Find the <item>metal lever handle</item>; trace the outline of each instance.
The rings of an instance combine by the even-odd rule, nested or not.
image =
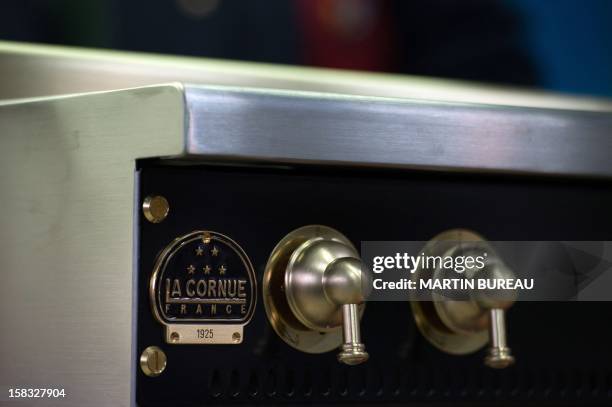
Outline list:
[[[356,365],[367,361],[369,357],[361,340],[359,310],[357,305],[364,301],[362,279],[366,276],[361,270],[363,265],[359,259],[351,257],[337,259],[329,264],[325,271],[323,284],[325,293],[332,302],[342,306],[343,330],[343,342],[340,352],[337,357],[339,361],[348,365]]]
[[[481,293],[477,301],[484,310],[487,310],[489,323],[488,326],[489,346],[484,361],[485,365],[492,368],[501,369],[505,368],[514,364],[515,360],[507,343],[506,334],[505,310],[513,304],[516,298],[516,292],[493,291]],[[490,278],[511,278],[514,274],[498,257],[490,260],[488,272],[486,276]]]
[[[505,312],[502,308],[494,308],[489,311],[490,316],[489,331],[489,346],[487,355],[484,362],[488,367],[502,369],[500,368],[505,368],[513,364],[515,360],[511,353],[511,349],[507,345],[506,337]]]
[[[337,357],[339,361],[348,365],[355,365],[360,364],[368,360],[369,355],[365,350],[365,346],[361,341],[358,307],[356,304],[345,304],[343,307],[343,342],[340,353],[338,353]]]

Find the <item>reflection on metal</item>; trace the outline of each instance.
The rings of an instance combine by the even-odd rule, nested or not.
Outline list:
[[[351,365],[362,363],[369,358],[361,339],[359,321],[364,309],[364,285],[362,279],[361,262],[357,251],[349,240],[336,230],[321,225],[312,225],[297,229],[285,236],[274,249],[266,266],[263,285],[264,304],[268,318],[274,329],[281,338],[290,345],[299,350],[310,353],[320,353],[329,351],[342,345],[338,358],[341,362]]]
[[[417,327],[427,340],[439,349],[452,354],[467,354],[482,348],[489,342],[489,347],[485,362],[488,367],[503,368],[515,363],[506,341],[505,310],[511,306],[514,300],[510,297],[488,292],[471,293],[469,300],[460,300],[450,299],[433,290],[429,301],[410,301]],[[513,274],[496,254],[493,248],[479,235],[469,230],[455,229],[439,234],[430,241],[423,250],[424,256],[454,256],[464,254],[477,248],[480,254],[486,252],[488,256],[485,268],[479,271],[486,272],[487,278],[503,279],[512,278]],[[415,281],[425,278],[442,278],[442,268],[428,268],[419,267],[413,275]],[[470,273],[474,270],[465,270],[466,278],[471,278]]]
[[[157,377],[165,370],[167,362],[167,358],[164,352],[159,347],[155,346],[148,346],[142,353],[140,357],[140,367],[144,374],[150,377]]]
[[[169,204],[165,197],[161,196],[148,196],[144,199],[142,207],[145,217],[149,222],[154,223],[159,223],[163,221],[167,216],[169,212]]]
[[[169,81],[185,83],[184,103],[188,109],[184,126],[184,151],[189,158],[210,161],[286,164],[314,164],[404,168],[449,171],[503,172],[596,177],[612,177],[612,163],[607,153],[611,149],[612,105],[611,101],[571,97],[431,79],[198,59],[146,55],[0,42],[0,77],[9,79],[0,82],[0,99],[27,97],[138,86]]]
[[[432,103],[427,101],[399,100],[267,90],[186,86],[185,93],[189,117],[185,148],[190,157],[210,161],[288,164],[315,164],[414,169],[442,171],[535,174],[599,177],[612,177],[612,161],[608,158],[612,147],[612,113],[577,112],[546,109],[506,108],[500,106]]]
[[[141,202],[134,194],[135,160],[139,158],[177,156],[183,152],[184,109],[182,88],[174,84],[129,90],[44,99],[0,105],[0,186],[4,208],[0,213],[0,241],[14,243],[2,245],[0,252],[2,279],[0,287],[0,322],[6,335],[0,335],[0,383],[45,383],[51,371],[55,383],[61,384],[71,396],[61,402],[66,406],[103,405],[130,405],[130,377],[138,370],[139,354],[132,354],[132,319],[133,247],[137,246],[133,238],[134,215],[140,215]],[[32,335],[34,325],[37,333]]]
[[[200,58],[88,49],[69,47],[20,43],[0,41],[0,77],[5,78],[0,84],[0,99],[19,98],[109,90],[171,82],[243,87],[253,87],[329,93],[436,101],[451,103],[530,107],[574,110],[605,111],[612,112],[612,103],[608,100],[555,94],[508,87],[486,85],[477,83],[434,78],[276,65],[257,63],[228,61]]]

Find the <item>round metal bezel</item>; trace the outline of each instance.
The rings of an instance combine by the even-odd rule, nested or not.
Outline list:
[[[461,311],[469,314],[476,319],[487,318],[488,314],[476,305],[466,301],[452,301],[436,296],[434,291],[430,300],[414,300],[410,301],[413,314],[417,326],[422,335],[433,345],[444,352],[457,355],[473,353],[486,345],[489,338],[485,323],[482,327],[484,329],[466,329],[456,324],[453,316],[457,307],[462,307]],[[484,238],[476,233],[465,229],[454,229],[439,234],[429,241],[423,250],[424,256],[442,256],[451,249],[453,244],[459,241],[474,242],[485,242]],[[412,276],[413,281],[418,281],[425,272],[420,266]]]
[[[306,353],[324,353],[338,348],[342,343],[342,331],[341,326],[333,329],[323,330],[313,330],[300,321],[293,312],[285,291],[286,271],[297,249],[310,240],[330,240],[342,243],[358,253],[351,242],[344,235],[332,228],[321,225],[309,225],[297,229],[291,232],[280,241],[273,250],[265,267],[262,290],[264,306],[268,319],[274,330],[282,340],[292,347]],[[366,304],[361,304],[359,308],[362,316]]]

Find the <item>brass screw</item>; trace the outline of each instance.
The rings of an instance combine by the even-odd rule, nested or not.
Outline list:
[[[140,366],[144,374],[150,377],[156,377],[160,375],[166,368],[167,360],[165,353],[157,346],[148,346],[142,353],[140,357]]]
[[[232,336],[232,339],[234,343],[239,343],[241,339],[241,336],[239,332],[234,332]]]
[[[149,222],[154,223],[159,223],[163,221],[167,216],[169,212],[169,204],[166,198],[160,195],[154,196],[147,196],[144,200],[142,206],[143,211],[144,215]]]
[[[179,341],[180,337],[179,333],[177,332],[172,332],[170,336],[170,338],[171,342],[175,343]]]

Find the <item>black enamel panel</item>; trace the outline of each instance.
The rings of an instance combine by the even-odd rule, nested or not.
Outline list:
[[[369,303],[362,322],[363,338],[372,359],[357,368],[338,365],[334,352],[313,356],[295,351],[278,338],[267,321],[261,297],[261,282],[264,266],[273,247],[290,230],[308,224],[324,224],[340,230],[357,245],[363,240],[427,240],[443,230],[459,227],[473,229],[492,240],[612,240],[612,185],[603,182],[516,177],[374,172],[343,172],[339,170],[275,169],[163,166],[153,162],[143,162],[136,175],[139,179],[138,203],[147,194],[162,194],[170,203],[170,214],[164,222],[152,225],[140,214],[138,222],[138,247],[136,339],[136,358],[146,346],[157,345],[168,354],[167,370],[158,378],[145,377],[134,360],[137,404],[144,406],[193,406],[229,403],[262,404],[327,403],[348,402],[363,404],[384,402],[506,400],[517,401],[609,401],[612,396],[612,303],[517,303],[508,313],[509,342],[517,359],[516,366],[499,372],[482,366],[483,352],[461,357],[444,354],[432,347],[416,330],[408,303]],[[162,326],[152,317],[147,289],[156,256],[171,240],[195,230],[212,230],[227,235],[240,244],[254,264],[259,292],[254,317],[244,330],[244,342],[240,345],[169,345],[164,342]]]

